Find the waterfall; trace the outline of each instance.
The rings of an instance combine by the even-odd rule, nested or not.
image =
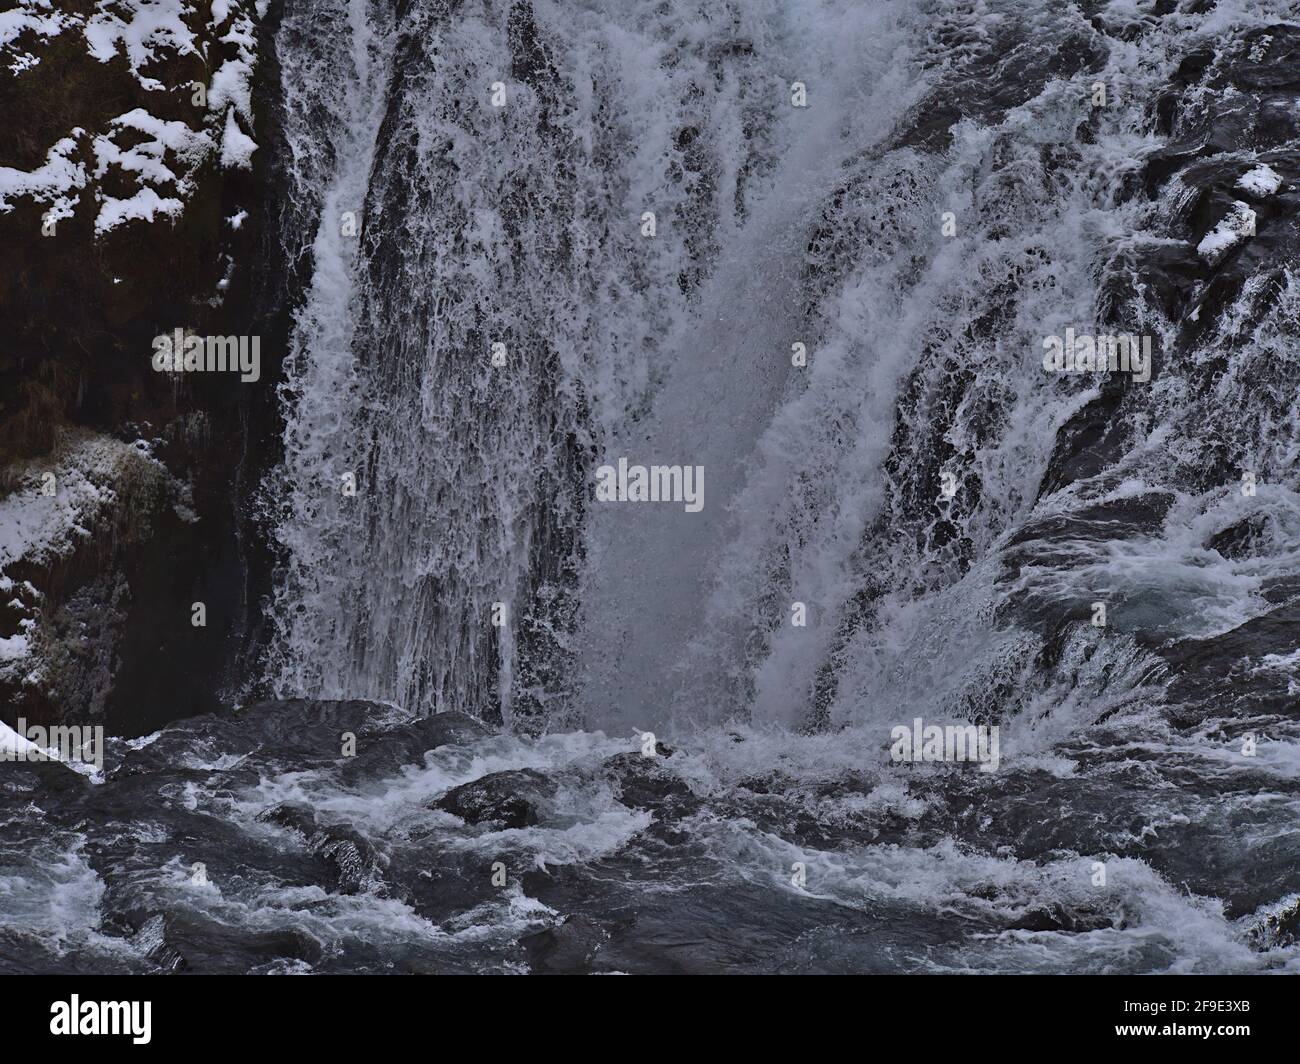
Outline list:
[[[736,624],[737,609],[714,609],[748,574],[717,575],[725,553],[744,541],[761,553],[753,526],[766,520],[772,499],[746,504],[747,475],[759,444],[787,394],[801,394],[800,373],[822,374],[825,350],[817,350],[810,368],[794,368],[795,344],[817,349],[816,310],[826,294],[808,268],[809,243],[820,205],[833,196],[851,159],[883,140],[920,91],[907,77],[908,41],[895,5],[810,5],[769,44],[782,58],[755,55],[755,69],[790,72],[786,80],[770,79],[770,127],[754,138],[772,155],[760,178],[749,178],[743,214],[723,203],[711,231],[719,248],[707,280],[694,291],[670,345],[665,376],[646,413],[610,436],[606,454],[645,464],[688,464],[704,470],[705,504],[699,513],[676,506],[627,503],[603,507],[590,521],[593,561],[584,587],[583,698],[586,719],[623,727],[662,727],[682,715],[693,723],[721,719],[728,694],[744,684],[736,645],[699,655],[690,649],[712,629]],[[749,160],[716,158],[719,186],[736,184]],[[807,86],[806,107],[791,102],[789,82]],[[791,440],[793,449],[803,452],[807,441]],[[757,558],[746,549],[740,568]]]
[[[357,287],[358,239],[378,131],[384,115],[385,92],[392,47],[384,8],[367,0],[324,0],[308,5],[291,5],[281,24],[278,46],[282,67],[285,136],[292,193],[288,230],[298,233],[311,263],[311,285],[297,311],[280,389],[286,412],[285,459],[268,488],[286,566],[271,606],[275,632],[271,681],[277,690],[314,690],[324,697],[342,694],[352,681],[341,654],[356,590],[344,561],[356,536],[356,517],[342,492],[345,474],[355,475],[356,429],[362,408],[361,371],[354,346],[359,302]]]
[[[840,159],[889,128],[881,103],[899,86],[888,5],[869,16],[844,3],[815,5],[794,20],[776,3],[665,11],[619,5],[413,4],[390,30],[376,18],[340,69],[323,70],[289,19],[280,39],[289,101],[336,100],[328,115],[291,105],[291,138],[305,195],[321,203],[312,290],[299,314],[286,391],[288,461],[278,484],[289,575],[276,598],[278,690],[387,699],[421,710],[456,709],[546,723],[600,717],[595,697],[605,666],[623,654],[600,597],[612,558],[604,539],[630,549],[618,527],[588,529],[590,468],[607,454],[638,445],[652,419],[670,439],[698,416],[689,405],[713,389],[730,395],[731,439],[680,441],[707,454],[715,476],[705,528],[717,529],[744,458],[782,388],[782,356],[765,332],[792,335],[806,295],[799,288],[809,189],[831,188]],[[364,196],[364,225],[356,242],[338,234],[337,216]],[[621,609],[643,575],[656,585],[653,562],[607,592]],[[756,359],[764,379],[726,388],[727,376]],[[856,56],[876,68],[865,80],[848,63]],[[792,103],[796,84],[808,86],[811,106]],[[671,576],[679,584],[699,579],[704,567]],[[668,539],[651,535],[654,550],[672,553]]]
[[[314,231],[312,286],[298,315],[285,391],[287,460],[274,490],[287,569],[276,599],[275,685],[281,693],[383,699],[423,712],[458,708],[529,731],[567,727],[662,728],[732,719],[811,729],[909,718],[1015,719],[1031,747],[1150,694],[1163,671],[1151,639],[1211,638],[1267,610],[1265,563],[1210,555],[1207,539],[1245,519],[1279,535],[1295,521],[1279,434],[1295,436],[1282,398],[1243,425],[1233,408],[1197,402],[1203,357],[1147,277],[1190,193],[1176,181],[1151,198],[1137,194],[1144,157],[1171,137],[1150,105],[1186,53],[1190,34],[1257,25],[1267,10],[1248,2],[1206,25],[1177,13],[1137,41],[1123,19],[992,2],[667,4],[416,2],[395,18],[365,6],[295,5],[280,34],[295,171]],[[1044,371],[1042,342],[1065,331],[1139,333],[1155,344],[1156,379],[1141,383]],[[705,507],[597,500],[594,471],[617,462],[701,467]],[[1285,363],[1290,280],[1221,386],[1244,379],[1248,362]],[[1196,448],[1212,438],[1222,469],[1255,470],[1272,485],[1245,504],[1197,470]],[[1026,549],[1054,528],[1081,529],[1113,510],[1122,552],[1087,534],[1075,553]],[[298,22],[319,15],[351,28],[348,54],[322,59]],[[1107,631],[1087,622],[1098,601],[1112,608]],[[1099,415],[1110,419],[1104,448],[1088,435]],[[339,235],[345,209],[360,219],[356,237]]]

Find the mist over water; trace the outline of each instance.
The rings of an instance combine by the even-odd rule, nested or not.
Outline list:
[[[25,921],[3,934],[40,936],[59,963],[150,970],[185,955],[198,968],[271,971],[549,971],[576,948],[581,971],[819,971],[1264,972],[1300,968],[1300,648],[1300,290],[1292,209],[1300,131],[1278,102],[1300,89],[1257,73],[1300,35],[1271,5],[981,2],[534,3],[293,0],[276,34],[287,158],[286,247],[311,264],[282,381],[285,460],[263,489],[280,555],[265,683],[291,708],[181,723],[117,749],[101,789],[122,792],[151,782],[173,799],[106,838],[74,827],[84,795],[49,816],[71,840],[64,857],[5,879]],[[891,761],[891,729],[915,721],[999,728],[1000,769]],[[1067,332],[1151,338],[1152,378],[1046,372],[1043,339]],[[703,467],[704,504],[597,501],[595,472],[618,462]],[[1194,244],[1239,195],[1255,205],[1259,232],[1219,271]],[[1252,132],[1227,131],[1207,67],[1255,96]],[[1236,178],[1262,161],[1287,175],[1281,191],[1251,198]],[[209,944],[231,926],[252,936],[219,960]],[[342,730],[363,736],[355,765],[332,751]],[[646,729],[670,746],[669,756],[638,760]],[[502,791],[449,799],[499,772]],[[502,890],[483,871],[499,859],[511,870]],[[472,800],[511,812],[475,822]]]

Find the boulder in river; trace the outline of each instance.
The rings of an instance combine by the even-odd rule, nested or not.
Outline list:
[[[432,807],[452,814],[474,825],[492,821],[501,823],[505,828],[521,828],[536,825],[542,820],[538,809],[556,792],[556,784],[540,772],[530,769],[521,769],[490,774],[452,789],[434,803]]]

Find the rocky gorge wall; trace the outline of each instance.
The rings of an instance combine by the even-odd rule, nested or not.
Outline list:
[[[275,60],[262,45],[278,14],[263,1],[23,0],[0,19],[0,111],[10,116],[0,129],[0,244],[8,253],[0,289],[0,715],[6,722],[104,724],[111,733],[135,734],[233,699],[246,675],[258,604],[269,572],[252,498],[258,481],[275,457],[276,388],[292,272],[277,234]],[[230,372],[176,373],[154,370],[152,340],[180,328],[201,336],[259,337],[260,373],[255,382]],[[195,602],[203,604],[205,625],[194,625]]]

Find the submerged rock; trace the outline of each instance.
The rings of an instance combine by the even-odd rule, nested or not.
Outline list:
[[[148,914],[131,914],[131,919],[141,921],[133,937],[134,944],[164,972],[174,973],[188,971],[216,974],[243,974],[256,967],[278,961],[319,962],[323,954],[321,944],[305,932],[295,928],[260,931],[232,927],[191,910]]]
[[[1248,929],[1247,936],[1253,945],[1264,950],[1291,946],[1300,940],[1300,894],[1293,894],[1259,911],[1255,922]]]
[[[1294,714],[1297,708],[1293,675],[1287,667],[1286,649],[1295,644],[1295,633],[1300,627],[1300,603],[1291,601],[1223,633],[1199,639],[1185,639],[1156,649],[1169,664],[1172,679],[1167,692],[1170,705],[1184,707],[1172,715],[1180,726],[1194,725],[1205,717],[1229,715],[1244,721],[1266,713]]]
[[[260,822],[272,824],[299,833],[305,839],[310,839],[318,830],[315,814],[307,805],[300,803],[282,803],[259,814],[257,818]]]
[[[364,779],[396,774],[403,765],[419,765],[427,752],[449,745],[466,745],[492,734],[492,730],[480,721],[464,713],[452,711],[418,718],[398,724],[377,734],[359,734],[355,756],[347,760],[342,771],[345,781],[354,784]]]
[[[699,809],[700,803],[683,779],[661,764],[658,758],[646,757],[638,753],[625,753],[610,757],[601,763],[601,772],[615,784],[620,802],[630,807],[678,817],[689,815]]]
[[[595,956],[611,936],[606,926],[597,921],[582,915],[570,915],[556,926],[521,939],[521,946],[525,949],[532,972],[539,974],[580,974],[590,972]]]
[[[307,842],[310,852],[324,863],[324,870],[318,881],[330,893],[353,895],[381,885],[381,859],[374,846],[356,830],[345,825],[321,826],[311,808],[302,803],[283,803],[261,813],[257,820],[296,832]]]
[[[417,719],[402,729],[403,735],[408,735],[427,750],[446,745],[464,745],[493,734],[493,730],[481,721],[465,713],[450,711]]]
[[[1079,933],[1116,928],[1123,930],[1128,924],[1121,918],[1116,918],[1099,911],[1072,910],[1059,903],[1053,903],[1027,911],[1008,925],[1010,930],[1022,930],[1036,932],[1056,932]]]
[[[346,827],[338,826],[327,828],[317,834],[311,841],[312,851],[326,862],[329,874],[324,886],[332,893],[355,895],[380,885],[380,859],[374,847],[356,831]]]

